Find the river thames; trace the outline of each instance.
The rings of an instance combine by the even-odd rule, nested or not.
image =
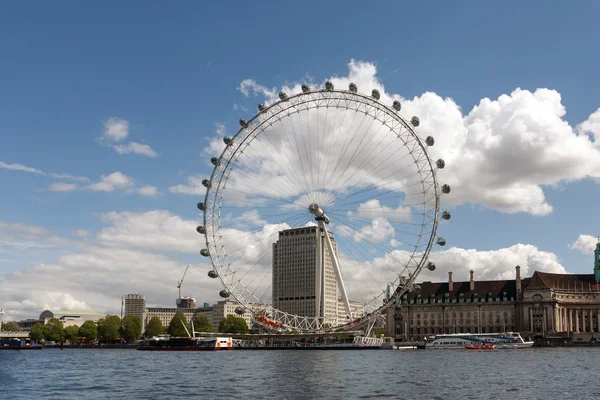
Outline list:
[[[495,399],[600,399],[600,375],[598,371],[600,348],[546,348],[541,349],[482,351],[451,350],[303,351],[153,352],[111,349],[48,349],[37,351],[0,351],[0,399],[315,399]]]

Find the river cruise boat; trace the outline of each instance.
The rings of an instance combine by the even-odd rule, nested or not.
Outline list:
[[[25,339],[0,339],[0,350],[41,350],[43,346],[33,344],[29,338]]]
[[[209,351],[232,350],[232,338],[228,337],[211,337],[203,338],[199,337],[195,338],[191,337],[158,337],[151,339],[145,340],[141,342],[137,349],[143,351]]]
[[[534,341],[524,341],[520,334],[516,332],[502,332],[498,333],[490,333],[472,334],[468,333],[436,335],[432,340],[428,340],[425,346],[426,349],[464,349],[469,346],[495,345],[497,349],[510,349],[529,348],[533,346]]]

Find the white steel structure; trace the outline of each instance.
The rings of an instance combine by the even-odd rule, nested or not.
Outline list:
[[[223,137],[224,149],[220,156],[211,159],[214,169],[211,177],[202,181],[207,190],[205,200],[197,205],[203,213],[203,224],[196,230],[205,237],[206,247],[199,252],[211,260],[213,268],[208,277],[220,279],[225,287],[219,294],[224,298],[234,297],[243,308],[251,311],[262,325],[281,331],[320,331],[326,329],[351,328],[376,318],[407,290],[419,290],[414,280],[424,266],[432,270],[436,267],[426,259],[434,243],[444,246],[446,240],[436,235],[439,218],[450,219],[448,211],[440,212],[440,193],[450,193],[449,185],[438,187],[436,171],[446,166],[443,160],[431,161],[427,148],[435,143],[431,136],[421,140],[414,130],[421,123],[416,116],[408,120],[399,115],[401,104],[396,99],[391,106],[382,104],[378,90],[373,90],[370,96],[358,93],[356,85],[351,83],[348,90],[335,90],[331,82],[326,82],[324,90],[313,90],[306,85],[290,96],[282,92],[270,105],[258,105],[259,113],[248,121],[240,120],[240,128],[234,137]],[[273,283],[278,277],[273,262],[273,249],[280,231],[303,227],[314,229],[317,235],[314,250],[316,262],[314,281],[306,281],[305,253],[289,247],[287,259],[297,258],[298,263],[289,271],[300,274],[298,279],[290,280],[286,291],[294,292],[293,282],[314,287],[314,298],[297,300],[311,300],[315,312],[290,312],[273,307]],[[328,267],[333,272],[337,296],[343,307],[335,303],[334,310],[342,308],[344,315],[328,319],[323,306]],[[256,310],[252,303],[272,304]],[[358,307],[349,299],[360,301],[364,308]],[[355,315],[357,309],[364,309],[365,315]]]

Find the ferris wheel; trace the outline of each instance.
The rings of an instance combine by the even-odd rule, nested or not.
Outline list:
[[[212,267],[207,276],[220,279],[224,287],[219,293],[221,297],[239,302],[236,313],[251,312],[257,324],[281,332],[311,332],[342,328],[349,329],[376,318],[408,291],[421,292],[415,280],[422,268],[436,269],[428,257],[433,245],[445,246],[445,239],[436,235],[439,219],[450,219],[449,211],[440,212],[440,195],[451,191],[449,185],[438,186],[436,171],[445,167],[444,159],[432,160],[427,148],[434,145],[434,137],[421,138],[414,132],[420,123],[418,116],[407,119],[400,115],[401,103],[397,100],[390,106],[382,104],[379,91],[373,90],[370,96],[359,93],[353,82],[347,90],[337,90],[329,80],[323,89],[312,89],[305,84],[298,94],[279,93],[279,100],[268,105],[258,104],[258,112],[251,120],[239,120],[240,128],[233,137],[223,137],[224,149],[220,156],[210,160],[214,168],[211,176],[201,182],[206,188],[205,200],[197,205],[203,216],[203,225],[196,227],[207,243],[199,254],[210,259]]]

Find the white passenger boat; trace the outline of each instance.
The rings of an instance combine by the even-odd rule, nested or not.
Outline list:
[[[436,335],[432,340],[428,340],[425,346],[426,349],[465,349],[465,346],[472,346],[490,344],[495,345],[497,349],[510,349],[529,348],[533,346],[534,341],[524,341],[520,334],[516,332],[501,332],[499,333],[488,333],[474,334],[468,333],[450,334]]]

